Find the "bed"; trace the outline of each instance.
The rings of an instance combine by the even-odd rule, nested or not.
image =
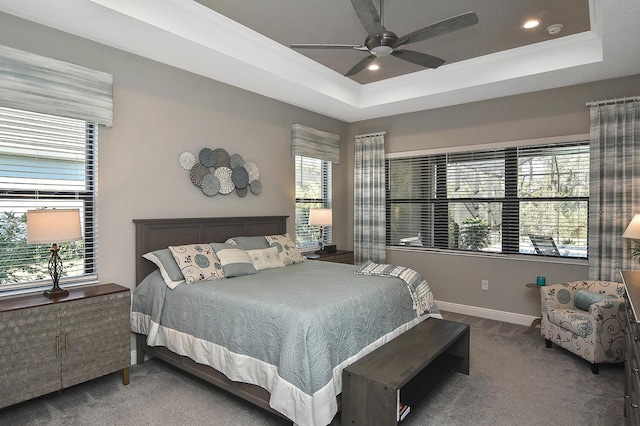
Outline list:
[[[145,355],[156,357],[231,392],[260,407],[300,425],[328,425],[338,411],[343,368],[429,317],[441,318],[435,304],[417,315],[412,292],[404,279],[391,277],[376,277],[356,272],[357,266],[307,260],[284,266],[263,269],[251,274],[196,282],[169,287],[156,265],[142,257],[147,253],[173,246],[201,243],[223,243],[233,237],[257,237],[286,234],[286,216],[134,220],[136,231],[136,284],[132,306],[132,330],[136,335],[138,364],[143,362]]]

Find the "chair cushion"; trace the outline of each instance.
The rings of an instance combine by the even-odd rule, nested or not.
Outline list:
[[[608,299],[615,298],[615,296],[602,293],[597,293],[593,292],[583,289],[579,289],[575,295],[574,303],[575,307],[584,311],[588,311],[591,304],[599,302],[603,300]]]
[[[585,338],[594,331],[587,312],[565,309],[548,309],[548,320],[552,323],[564,329],[582,337]]]

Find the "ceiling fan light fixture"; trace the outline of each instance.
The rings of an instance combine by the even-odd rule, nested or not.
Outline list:
[[[374,55],[378,57],[382,57],[390,55],[393,51],[393,48],[390,46],[376,46],[369,51]]]

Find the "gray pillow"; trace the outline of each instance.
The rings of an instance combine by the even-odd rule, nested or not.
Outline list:
[[[587,290],[583,289],[579,289],[576,293],[575,297],[574,302],[575,307],[584,311],[588,311],[591,304],[599,302],[608,299],[613,299],[617,296],[607,294],[591,292]]]
[[[256,269],[253,265],[249,256],[245,250],[239,248],[235,245],[218,243],[209,243],[214,250],[222,266],[225,277],[229,278],[235,276],[248,275],[257,273]]]
[[[237,237],[234,237],[227,240],[226,244],[236,245],[240,248],[244,250],[249,250],[258,249],[269,248],[269,244],[264,236],[254,236],[250,237],[241,236]]]
[[[165,282],[169,288],[173,289],[178,285],[185,282],[185,279],[170,250],[166,248],[147,253],[142,257],[154,263],[158,267]]]

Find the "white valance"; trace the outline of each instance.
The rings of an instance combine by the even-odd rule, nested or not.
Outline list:
[[[6,47],[0,45],[0,106],[84,120],[89,122],[111,126],[113,121],[113,78],[111,74],[93,70],[73,64]]]
[[[340,137],[338,135],[297,124],[293,124],[291,132],[292,148],[292,154],[302,156],[315,158],[335,163],[339,163],[339,143]]]

